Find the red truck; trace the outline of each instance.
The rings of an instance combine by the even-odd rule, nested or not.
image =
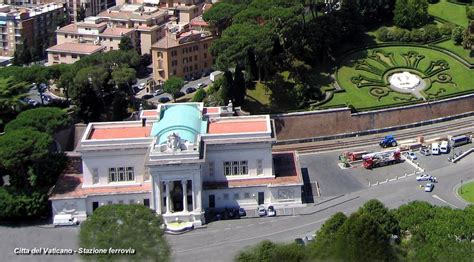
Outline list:
[[[399,163],[401,160],[401,155],[400,150],[401,149],[397,148],[393,150],[384,151],[380,152],[376,152],[368,154],[362,155],[363,163],[364,168],[369,169],[386,165],[390,165],[392,164]]]

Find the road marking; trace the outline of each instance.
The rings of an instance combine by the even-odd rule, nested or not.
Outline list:
[[[255,225],[253,224],[248,224],[247,226],[249,227]]]
[[[266,223],[265,222],[260,222],[257,224],[261,225]]]
[[[329,218],[325,218],[305,224],[290,228],[285,229],[283,230],[270,233],[248,238],[239,239],[228,241],[222,241],[218,243],[198,247],[189,249],[181,250],[176,250],[175,253],[180,253],[192,251],[196,250],[200,250],[208,248],[212,248],[214,247],[232,243],[236,243],[239,242],[252,240],[262,238],[266,238],[270,236],[290,231],[308,226],[309,226],[323,222],[327,220]]]
[[[230,230],[232,228],[224,228],[224,230]]]
[[[455,208],[459,208],[455,205],[450,203],[445,200],[440,198],[440,197],[436,195],[432,195],[433,198],[437,199],[442,202],[447,204]]]

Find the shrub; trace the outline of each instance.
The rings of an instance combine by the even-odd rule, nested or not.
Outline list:
[[[473,20],[474,20],[474,6],[466,6],[466,14],[468,18],[468,19]]]
[[[379,28],[376,32],[376,36],[378,40],[386,42],[387,41],[391,41],[388,39],[388,35],[390,31],[389,30],[387,27],[383,27]]]
[[[445,23],[441,25],[439,29],[441,35],[446,36],[451,36],[452,31],[456,26],[454,24],[450,23]]]
[[[0,220],[14,220],[32,218],[44,214],[47,207],[47,202],[48,200],[47,195],[39,192],[34,192],[30,194],[22,193],[15,193],[11,192],[4,187],[0,187]]]
[[[452,31],[452,40],[456,43],[454,44],[459,45],[461,44],[463,40],[463,36],[464,30],[463,28],[458,26],[459,27],[455,27]]]
[[[422,28],[423,30],[423,41],[426,42],[434,40],[439,38],[441,35],[437,26],[435,25],[427,25]]]
[[[423,40],[423,36],[424,32],[420,29],[415,29],[410,32],[410,38],[412,42],[422,42]]]
[[[195,94],[192,100],[192,102],[202,102],[206,96],[206,94],[205,90],[201,88],[201,89],[198,90]]]

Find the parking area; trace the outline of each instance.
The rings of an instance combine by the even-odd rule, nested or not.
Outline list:
[[[421,167],[425,169],[427,172],[445,167],[450,165],[454,165],[454,164],[448,161],[448,158],[453,156],[453,153],[457,155],[461,154],[461,152],[464,152],[473,147],[474,147],[473,143],[469,144],[468,144],[458,147],[446,154],[432,155],[425,156],[419,153],[420,152],[415,152],[417,159],[418,160],[414,160],[419,163]]]
[[[373,184],[403,176],[406,174],[414,173],[417,169],[412,165],[406,161],[391,165],[384,166],[371,169],[365,169],[360,162],[356,162],[352,168],[342,169],[339,165],[339,156],[342,151],[314,154],[300,155],[300,164],[304,172],[308,172],[310,184],[320,186],[316,190],[320,197],[326,197],[339,195],[357,191],[369,186],[369,182]],[[319,196],[317,194],[313,191],[313,196]],[[375,147],[373,150],[377,150]]]

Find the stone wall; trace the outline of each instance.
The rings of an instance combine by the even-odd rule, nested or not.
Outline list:
[[[357,132],[361,132],[369,130],[408,125],[414,123],[424,122],[437,119],[474,112],[474,94],[471,94],[450,99],[390,109],[351,114],[350,109],[346,108],[341,109],[274,115],[272,117],[275,123],[277,142],[283,142],[287,140],[310,138]]]

